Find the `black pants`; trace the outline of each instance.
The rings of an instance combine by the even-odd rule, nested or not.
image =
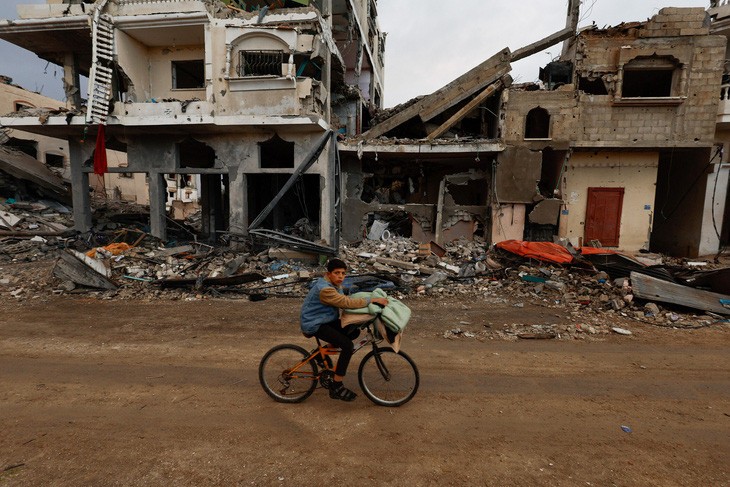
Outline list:
[[[341,326],[340,319],[331,322],[322,324],[314,336],[341,349],[334,373],[339,376],[345,376],[352,356],[354,347],[351,338],[346,335],[344,330]]]

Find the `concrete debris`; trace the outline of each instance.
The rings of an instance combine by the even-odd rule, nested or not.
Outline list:
[[[267,248],[226,241],[203,243],[197,240],[194,229],[187,225],[165,243],[146,234],[146,214],[134,205],[96,202],[94,232],[80,235],[57,230],[73,228],[70,214],[43,202],[17,203],[9,200],[0,206],[4,213],[16,215],[15,231],[24,235],[0,236],[0,295],[22,300],[44,295],[92,293],[105,299],[166,299],[249,298],[252,302],[270,296],[304,297],[311,281],[324,271],[325,256],[282,247]],[[530,303],[571,318],[572,325],[520,323],[496,325],[456,320],[443,334],[448,339],[600,339],[623,328],[614,327],[616,315],[642,324],[686,328],[702,326],[721,320],[722,316],[695,316],[668,303],[661,306],[637,296],[628,277],[614,278],[605,272],[580,266],[551,264],[507,255],[480,240],[458,240],[442,246],[419,243],[409,238],[396,237],[343,244],[338,255],[350,264],[350,276],[345,286],[353,291],[381,287],[397,298],[446,300],[450,298],[473,299],[522,311]],[[90,260],[100,268],[94,271],[83,259]]]

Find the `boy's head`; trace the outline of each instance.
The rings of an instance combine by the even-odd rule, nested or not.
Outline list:
[[[332,272],[336,269],[342,269],[346,270],[347,268],[347,264],[342,260],[337,258],[333,258],[328,261],[327,266],[327,268],[326,266],[328,272]]]
[[[326,276],[330,282],[339,287],[343,282],[346,274],[347,264],[339,258],[334,258],[329,260],[326,267],[327,269]]]

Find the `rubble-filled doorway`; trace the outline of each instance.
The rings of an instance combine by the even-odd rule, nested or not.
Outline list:
[[[267,217],[261,223],[261,227],[299,236],[308,239],[319,236],[319,220],[321,204],[320,176],[315,174],[304,174],[296,182],[282,197]],[[249,224],[261,213],[274,198],[292,175],[285,173],[276,174],[247,174],[247,185]]]

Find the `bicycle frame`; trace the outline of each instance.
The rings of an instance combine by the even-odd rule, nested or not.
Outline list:
[[[322,345],[320,339],[316,338],[318,346],[316,351],[312,352],[309,357],[292,368],[290,372],[294,372],[312,360],[316,360],[322,371],[335,371],[331,361],[325,359],[330,356],[339,355],[340,349],[336,347],[330,347]],[[375,317],[357,326],[358,328],[366,331],[366,340],[358,344],[354,350],[352,355],[370,343],[373,349],[376,353],[376,362],[380,371],[385,379],[389,381],[389,374],[381,360],[377,344],[381,342],[383,338],[376,338],[373,332],[372,325],[378,317]],[[313,379],[316,379],[322,374],[320,373]],[[316,359],[321,358],[321,361]]]

